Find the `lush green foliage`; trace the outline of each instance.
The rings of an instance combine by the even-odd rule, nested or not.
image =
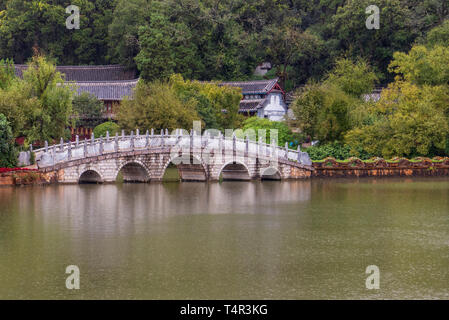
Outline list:
[[[236,132],[236,136],[240,138],[247,136],[252,140],[257,141],[261,138],[263,139],[265,143],[271,143],[273,139],[277,140],[279,146],[285,146],[285,142],[295,144],[295,138],[292,132],[288,126],[283,122],[271,121],[267,119],[255,117],[251,117],[244,121],[242,128]]]
[[[352,118],[352,112],[357,104],[362,104],[362,93],[369,93],[372,89],[376,80],[376,76],[370,69],[368,65],[363,61],[353,62],[347,59],[339,59],[336,63],[335,67],[322,84],[313,83],[306,86],[299,91],[297,98],[291,107],[296,119],[295,123],[301,130],[312,139],[317,139],[324,143],[336,141],[342,141],[345,133],[351,129]]]
[[[342,58],[344,59],[338,59],[334,68],[329,74],[325,83],[328,84],[337,86],[347,94],[359,99],[364,94],[371,93],[374,88],[374,86],[378,79],[374,72],[372,72],[370,67],[364,60],[359,60],[355,63],[348,59]]]
[[[76,126],[81,127],[94,127],[100,124],[103,120],[103,111],[104,107],[103,103],[99,100],[93,95],[86,92],[84,92],[80,95],[76,95],[73,99],[72,105],[73,105],[74,118],[76,119]]]
[[[241,89],[227,86],[219,86],[213,83],[204,83],[196,81],[185,80],[179,75],[173,75],[170,79],[170,83],[180,99],[185,103],[194,103],[197,112],[199,116],[204,122],[206,130],[210,128],[221,130],[239,128],[244,116],[238,114],[239,104],[242,98]]]
[[[70,118],[72,114],[72,100],[73,92],[70,87],[65,86],[60,74],[56,70],[54,65],[41,56],[35,56],[31,62],[28,69],[23,72],[23,79],[13,78],[5,88],[0,90],[0,112],[3,113],[11,124],[14,137],[22,136],[26,137],[26,143],[48,140],[49,141],[57,140],[61,137],[67,138],[68,133],[66,129],[70,122]]]
[[[435,87],[427,86],[420,87],[406,82],[397,82],[384,91],[380,101],[368,108],[367,116],[371,119],[366,124],[353,128],[346,136],[346,141],[351,147],[353,151],[360,150],[365,150],[370,153],[388,158],[395,156],[402,156],[406,157],[444,155],[444,151],[446,147],[446,138],[449,133],[449,122],[447,116],[449,109],[449,94],[447,87],[439,86]]]
[[[346,146],[339,142],[335,142],[327,144],[309,147],[305,150],[309,155],[312,160],[320,160],[324,159],[328,157],[332,157],[339,160],[344,160],[350,158],[351,154],[349,146]]]
[[[0,167],[3,168],[11,167],[15,167],[17,163],[17,151],[14,145],[14,139],[11,128],[5,116],[0,113]]]
[[[185,79],[212,80],[233,80],[251,78],[255,65],[268,60],[274,65],[273,72],[289,90],[312,79],[318,80],[330,69],[334,60],[343,55],[354,59],[361,57],[371,62],[382,81],[393,79],[387,68],[395,51],[408,51],[414,40],[423,38],[428,31],[443,22],[448,14],[447,1],[435,0],[362,0],[356,1],[334,0],[118,0],[4,0],[0,2],[0,57],[11,58],[17,63],[23,63],[33,56],[33,47],[53,58],[60,64],[93,64],[120,63],[141,70],[143,77],[148,80],[168,78],[172,73],[181,73]],[[366,15],[365,10],[370,5],[378,5],[381,9],[381,30],[367,30],[365,26]],[[68,16],[64,8],[70,4],[77,5],[81,10],[80,30],[66,30],[65,23]],[[444,41],[447,28],[433,30],[429,42]]]
[[[100,137],[106,137],[108,131],[110,136],[114,136],[117,133],[119,133],[120,129],[119,125],[114,122],[110,121],[107,121],[95,127],[93,131],[95,137],[99,138]]]
[[[128,99],[123,101],[118,110],[117,119],[121,128],[129,130],[133,130],[138,129],[143,132],[151,128],[172,130],[180,128],[187,130],[193,128],[193,122],[200,119],[196,110],[196,103],[192,99],[185,102],[180,100],[172,83],[168,82],[155,81],[147,84],[143,81],[139,81],[132,100]]]

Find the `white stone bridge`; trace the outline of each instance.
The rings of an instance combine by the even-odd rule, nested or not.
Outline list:
[[[45,148],[35,150],[37,164],[40,171],[46,173],[54,172],[59,183],[92,183],[115,182],[120,174],[125,182],[139,182],[162,181],[166,169],[171,164],[176,166],[182,181],[252,180],[257,179],[301,179],[310,177],[313,170],[308,154],[299,150],[292,150],[278,147],[275,143],[267,144],[246,139],[239,139],[235,137],[225,137],[221,134],[214,136],[208,134],[202,135],[196,135],[192,130],[190,134],[182,135],[180,130],[175,134],[169,135],[167,129],[156,136],[151,129],[151,134],[147,131],[145,135],[140,135],[138,131],[129,135],[116,135],[110,138],[108,133],[105,138],[93,139],[66,143],[50,146],[46,143]]]

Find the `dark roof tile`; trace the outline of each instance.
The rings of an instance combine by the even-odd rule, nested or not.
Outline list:
[[[118,65],[102,65],[98,66],[58,66],[55,68],[65,76],[65,81],[109,81],[132,80],[136,78],[136,75],[134,71],[127,70],[125,67]],[[17,77],[22,77],[23,73],[28,67],[27,65],[15,65],[15,72]]]
[[[119,101],[123,100],[126,96],[131,97],[136,86],[138,82],[138,78],[134,80],[120,81],[91,82],[78,82],[74,84],[76,90],[78,94],[85,92],[95,95],[99,100],[108,100]]]
[[[226,86],[237,87],[241,88],[244,95],[251,94],[261,94],[270,92],[278,82],[278,81],[277,77],[276,79],[266,80],[247,81],[225,82],[217,83],[221,86]]]

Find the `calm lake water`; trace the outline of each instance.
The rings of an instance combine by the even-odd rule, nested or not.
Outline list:
[[[449,299],[449,179],[362,179],[358,180],[319,180],[284,182],[167,183],[159,184],[75,185],[0,189],[0,298],[63,299],[67,298],[180,299],[371,299],[436,298]],[[69,291],[65,286],[67,265],[78,265],[81,273],[81,289]],[[380,268],[380,290],[367,291],[365,270],[371,264]]]

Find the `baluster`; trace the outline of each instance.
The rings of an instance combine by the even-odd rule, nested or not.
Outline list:
[[[84,156],[85,157],[89,156],[88,155],[87,142],[88,144],[87,139],[86,137],[85,139],[83,148]]]
[[[297,162],[300,163],[301,163],[301,150],[299,145],[298,144],[297,153]]]
[[[130,149],[133,150],[134,150],[134,135],[133,131],[131,131],[130,140]]]
[[[145,148],[148,148],[149,146],[149,132],[147,129],[145,136]]]
[[[99,154],[102,155],[103,153],[103,147],[104,149],[103,142],[103,137],[100,137],[100,141]]]

